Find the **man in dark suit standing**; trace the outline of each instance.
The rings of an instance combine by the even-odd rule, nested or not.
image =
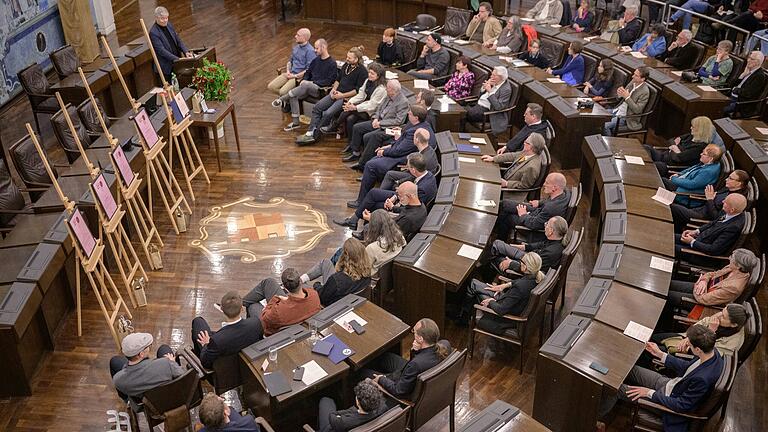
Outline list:
[[[570,199],[570,193],[565,190],[567,183],[565,176],[560,173],[550,173],[542,186],[542,193],[548,195],[548,198],[540,200],[532,200],[527,203],[519,203],[515,201],[506,199],[501,202],[499,215],[496,225],[497,237],[503,240],[507,239],[514,226],[522,225],[532,230],[543,230],[545,222],[554,216],[565,216]]]
[[[689,259],[689,255],[682,251],[683,247],[710,255],[721,256],[727,253],[738,239],[743,229],[746,217],[743,213],[747,204],[747,200],[742,194],[732,193],[727,196],[723,202],[723,216],[695,230],[686,230],[675,238],[675,251],[678,258],[684,257]]]
[[[214,333],[205,319],[198,316],[192,321],[192,337],[194,344],[194,352],[200,359],[203,366],[208,369],[212,368],[215,361],[218,357],[236,354],[242,349],[261,339],[263,332],[259,316],[253,316],[244,320],[241,316],[243,305],[243,300],[237,292],[231,291],[222,296],[220,307],[226,317],[226,321],[222,322],[222,328]]]
[[[185,45],[172,25],[169,21],[169,11],[164,7],[160,6],[155,9],[155,23],[150,30],[150,39],[156,54],[166,81],[170,83],[173,63],[180,58],[185,57],[190,58],[195,56]]]

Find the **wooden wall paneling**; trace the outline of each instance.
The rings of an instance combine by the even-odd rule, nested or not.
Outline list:
[[[391,27],[397,27],[398,25],[395,18],[396,9],[393,0],[366,0],[365,4],[367,24]]]
[[[396,13],[396,25],[399,26],[414,21],[418,14],[424,13],[424,4],[422,1],[404,0],[400,0],[395,3]]]
[[[304,3],[304,11],[305,19],[323,19],[330,20],[334,19],[334,12],[336,0],[326,1],[308,1]]]
[[[339,22],[366,23],[368,22],[366,14],[367,8],[366,6],[367,0],[334,0],[334,19]]]

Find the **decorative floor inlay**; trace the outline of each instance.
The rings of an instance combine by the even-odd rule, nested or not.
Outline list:
[[[272,258],[284,258],[296,253],[302,253],[313,249],[322,237],[332,232],[327,223],[326,215],[307,204],[292,202],[280,197],[272,198],[266,203],[256,202],[253,197],[245,197],[236,201],[211,207],[208,215],[200,220],[200,238],[189,242],[190,246],[197,248],[213,262],[225,256],[239,256],[242,262],[249,263]]]

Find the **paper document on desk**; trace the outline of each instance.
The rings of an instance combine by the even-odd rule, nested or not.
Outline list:
[[[756,127],[756,130],[762,134],[764,135],[768,135],[768,128]]]
[[[494,200],[477,200],[476,203],[477,206],[484,207],[489,207],[493,208],[496,207],[496,204]]]
[[[414,88],[419,89],[430,89],[428,80],[417,79],[415,80],[414,81]]]
[[[550,24],[550,27],[553,28],[560,28],[563,27],[559,24]]]
[[[513,57],[505,56],[499,56],[498,58],[503,61],[510,63],[514,62],[515,59]]]
[[[389,80],[390,79],[396,79],[398,78],[398,74],[394,72],[389,71],[385,71],[385,78]]]
[[[443,95],[442,97],[437,100],[442,104],[448,105],[451,104],[456,104],[456,102],[452,99],[446,95]]]
[[[480,256],[482,252],[482,249],[467,245],[462,245],[457,254],[457,255],[474,260],[477,260]]]
[[[345,314],[333,320],[335,323],[343,328],[350,333],[354,333],[354,330],[349,324],[350,321],[357,321],[361,326],[365,326],[368,322],[362,318],[353,311],[351,310]]]
[[[715,92],[718,91],[714,88],[710,86],[706,85],[698,85],[697,87],[703,91],[710,92]]]
[[[471,137],[469,140],[470,143],[479,144],[487,144],[486,140],[482,137]]]
[[[625,161],[630,164],[641,165],[645,165],[644,161],[643,161],[642,157],[633,156],[627,155],[625,155]]]
[[[309,386],[323,378],[329,374],[315,361],[313,360],[301,366],[305,369],[304,370],[302,381],[306,386]]]
[[[650,266],[651,268],[659,270],[666,272],[671,273],[673,269],[674,261],[654,256],[651,259]]]
[[[639,52],[633,51],[629,54],[636,58],[642,59],[647,58],[647,56]]]
[[[470,44],[470,41],[459,39],[458,39],[454,41],[455,44],[460,45],[466,45]]]
[[[522,60],[514,60],[513,59],[512,64],[514,67],[526,67],[530,66],[528,63]]]
[[[426,35],[427,35],[427,36],[432,34],[433,33],[429,30],[422,30],[424,31],[420,31],[419,34]]]
[[[681,77],[683,73],[683,71],[671,71],[671,73],[677,76]]]
[[[668,206],[673,202],[676,196],[674,192],[666,190],[662,187],[658,187],[656,194],[651,198],[657,201]]]
[[[637,323],[631,320],[624,331],[624,334],[637,340],[643,342],[648,342],[652,335],[653,329],[647,327]]]
[[[547,78],[547,81],[551,83],[557,83],[555,84],[565,83],[562,79],[558,78]]]
[[[470,163],[476,163],[476,161],[474,158],[462,157],[458,157],[459,162]]]
[[[535,21],[535,19],[531,18],[520,18],[522,21],[531,22]]]
[[[600,36],[592,36],[588,37],[584,37],[583,40],[589,42],[590,42],[595,39],[599,37]]]

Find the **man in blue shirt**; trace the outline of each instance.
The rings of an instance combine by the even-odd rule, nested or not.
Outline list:
[[[268,84],[268,89],[281,97],[296,86],[296,81],[302,79],[310,63],[316,56],[315,51],[309,41],[311,37],[311,33],[309,29],[305,28],[300,28],[295,35],[296,45],[293,47],[291,57],[286,71],[279,75]]]
[[[225,404],[223,399],[209,391],[202,400],[199,410],[199,414],[200,420],[205,427],[200,430],[200,432],[259,432],[262,431],[252,415],[243,416],[238,413]]]

